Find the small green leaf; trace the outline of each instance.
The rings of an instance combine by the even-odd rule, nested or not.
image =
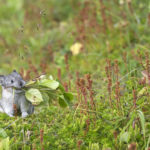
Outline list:
[[[56,90],[59,86],[59,82],[58,82],[54,80],[46,79],[42,79],[44,80],[41,80],[37,83],[41,86],[42,86],[50,88],[54,90]]]
[[[25,84],[26,87],[31,85],[35,83],[37,81],[30,80],[32,81],[28,81],[26,85]]]
[[[46,78],[46,75],[42,75],[38,78],[41,80]]]
[[[9,137],[6,138],[1,140],[0,141],[0,150],[10,150],[9,141]]]
[[[59,88],[62,92],[66,92],[65,91],[64,87],[60,84],[59,83]]]
[[[59,96],[59,102],[60,106],[64,108],[68,106],[68,104],[63,95]]]
[[[130,136],[128,132],[124,132],[120,137],[120,141],[123,142],[124,142],[128,143],[130,139]]]
[[[139,114],[141,124],[144,137],[145,140],[145,134],[146,136],[145,129],[145,119],[144,115],[142,111],[138,110],[138,116]]]
[[[7,137],[7,134],[3,128],[0,128],[0,137],[5,138]]]
[[[73,94],[68,92],[64,92],[66,93],[63,93],[64,97],[67,101],[68,103],[73,100]]]
[[[42,95],[44,101],[49,101],[49,97],[47,93],[43,92]]]
[[[147,89],[148,91],[147,87],[142,88],[140,91],[139,91],[137,96],[139,97],[145,94],[146,92],[147,94]]]
[[[54,80],[52,75],[50,75],[49,78],[50,80]]]
[[[26,91],[25,95],[28,100],[34,105],[36,105],[40,104],[43,100],[41,93],[38,89],[30,88],[32,89],[30,89],[27,91]]]

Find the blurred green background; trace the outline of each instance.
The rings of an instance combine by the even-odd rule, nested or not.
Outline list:
[[[65,53],[69,50],[69,46],[75,41],[72,35],[73,29],[73,16],[75,16],[79,9],[78,5],[78,1],[67,0],[63,1],[55,0],[41,0],[35,1],[25,0],[27,1],[21,0],[8,0],[6,1],[0,1],[0,49],[1,57],[0,62],[1,66],[0,69],[0,73],[5,73],[9,72],[14,68],[19,70],[22,68],[26,70],[30,69],[30,65],[33,64],[37,68],[38,72],[43,71],[39,64],[47,64],[48,66],[47,71],[49,71],[50,63],[54,62],[57,66],[61,65],[61,60]],[[56,59],[54,61],[54,55],[56,55]]]
[[[0,74],[10,72],[14,69],[27,71],[30,72],[32,78],[36,75],[33,75],[45,71],[54,74],[58,67],[63,69],[65,62],[64,58],[65,54],[69,55],[70,67],[72,72],[81,70],[81,72],[92,72],[99,69],[98,64],[103,64],[106,58],[116,59],[117,58],[121,59],[124,52],[128,53],[128,59],[130,62],[130,57],[133,49],[143,51],[149,49],[149,13],[150,5],[148,0],[139,1],[135,0],[130,1],[122,0],[103,1],[99,0],[90,1],[86,0],[39,0],[35,1],[27,0],[8,0],[4,1],[0,1],[0,51],[1,55],[0,64]],[[71,56],[70,47],[77,42],[82,43],[83,49],[79,56]],[[89,63],[88,68],[84,66]],[[131,67],[133,62],[131,60]],[[45,64],[45,70],[43,68]]]

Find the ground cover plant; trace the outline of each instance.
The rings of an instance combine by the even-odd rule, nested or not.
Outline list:
[[[39,0],[35,1],[27,0],[8,0],[4,1],[0,1],[0,49],[1,54],[0,65],[0,74],[9,74],[14,68],[22,75],[23,79],[30,83],[35,81],[39,85],[40,83],[58,90],[51,93],[49,88],[42,96],[42,91],[39,99],[36,90],[43,90],[36,85],[32,85],[26,95],[31,102],[36,95],[39,103],[35,108],[35,113],[24,119],[18,116],[13,118],[9,117],[5,114],[0,114],[0,149],[9,150],[36,150],[40,149],[45,150],[124,150],[146,150],[150,149],[150,108],[149,94],[150,68],[149,38],[150,28],[150,4],[149,0],[113,0],[109,1],[99,0]],[[39,80],[45,73],[48,84]]]

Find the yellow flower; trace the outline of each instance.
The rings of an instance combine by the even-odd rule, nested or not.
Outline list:
[[[83,46],[81,43],[78,42],[74,44],[70,47],[70,51],[71,51],[73,55],[78,55],[80,52]]]

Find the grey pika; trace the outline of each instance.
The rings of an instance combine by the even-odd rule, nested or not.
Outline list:
[[[34,112],[34,106],[26,99],[25,94],[25,93],[21,88],[25,86],[26,82],[22,79],[21,75],[14,70],[11,74],[7,75],[0,75],[0,84],[2,87],[2,99],[0,101],[0,112],[1,112],[5,113],[11,117],[13,117],[15,112],[14,107],[14,103],[16,107],[21,113],[22,117],[25,117]],[[14,89],[15,87],[15,91]]]

